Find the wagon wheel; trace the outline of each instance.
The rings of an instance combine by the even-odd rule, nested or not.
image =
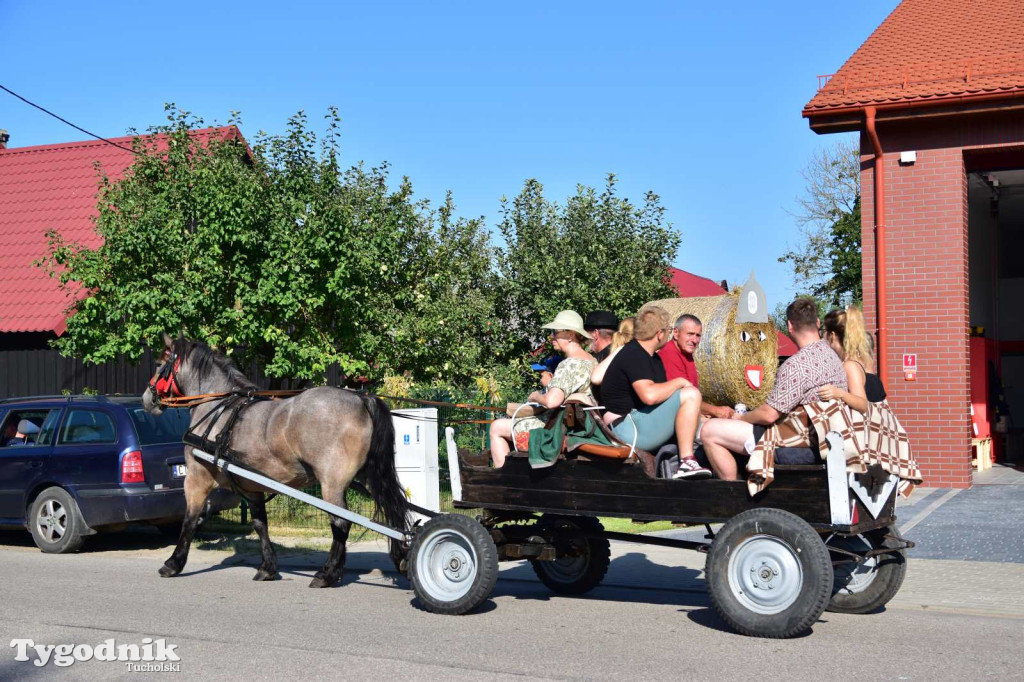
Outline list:
[[[409,577],[420,604],[426,611],[451,615],[459,615],[470,611],[490,596],[495,584],[498,570],[497,550],[488,531],[476,520],[457,514],[442,514],[430,519],[417,531],[409,552],[410,568]]]
[[[544,516],[538,525],[538,531],[546,537],[552,537],[557,553],[555,561],[543,561],[531,559],[533,569],[543,584],[558,594],[578,595],[586,593],[601,583],[609,567],[610,561],[610,542],[604,538],[587,538],[582,536],[580,531],[601,533],[604,529],[599,519],[588,517],[569,518]]]
[[[773,638],[788,638],[806,631],[821,615],[831,596],[833,577],[830,554],[818,534],[810,525],[791,513],[776,509],[765,508],[748,510],[734,517],[721,528],[709,550],[705,572],[713,603],[724,620],[737,631],[746,635]]]
[[[834,612],[860,614],[869,613],[882,607],[892,599],[901,587],[907,570],[905,553],[896,539],[887,536],[891,530],[886,528],[851,537],[834,536],[827,541],[828,546],[859,553],[872,549],[889,548],[895,551],[871,557],[860,563],[846,562],[836,565],[833,593],[827,609]]]

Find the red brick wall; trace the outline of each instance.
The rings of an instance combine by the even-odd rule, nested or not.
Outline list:
[[[967,185],[965,158],[972,150],[1024,143],[1024,117],[990,116],[982,118],[937,119],[902,122],[878,121],[877,130],[885,155],[886,252],[888,353],[884,360],[889,372],[889,399],[908,433],[927,486],[964,488],[971,486],[968,329],[969,323]],[[873,165],[870,141],[862,132],[862,222],[864,310],[869,329],[875,329],[876,304]],[[905,382],[902,372],[902,354],[917,353],[919,370],[915,382]],[[900,166],[899,151],[916,150],[916,164]]]

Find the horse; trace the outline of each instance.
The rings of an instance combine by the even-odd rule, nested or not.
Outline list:
[[[357,475],[365,484],[389,526],[406,531],[408,503],[394,467],[395,439],[390,410],[380,398],[337,388],[319,387],[308,389],[286,399],[258,400],[241,410],[225,443],[235,461],[288,486],[300,488],[315,480],[320,483],[323,500],[346,509],[346,491]],[[256,391],[257,387],[228,358],[201,342],[179,338],[173,340],[164,334],[165,351],[142,397],[145,410],[157,416],[164,411],[160,401],[169,397]],[[262,561],[252,580],[265,581],[279,579],[276,555],[268,535],[264,488],[251,482],[232,479],[220,469],[193,456],[191,447],[185,446],[187,471],[184,483],[186,513],[176,548],[158,572],[163,578],[179,575],[186,564],[191,542],[210,492],[217,486],[235,488],[249,503],[255,530],[261,543]],[[330,515],[332,542],[327,561],[308,585],[314,588],[330,587],[341,579],[351,521]],[[214,410],[230,413],[221,396],[191,407],[190,431],[204,435],[211,424],[208,439],[217,439],[230,420],[228,415],[211,414]],[[403,546],[391,539],[390,555],[401,573]]]

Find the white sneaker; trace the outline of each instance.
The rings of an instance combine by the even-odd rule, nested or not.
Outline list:
[[[710,478],[712,474],[711,470],[702,467],[693,456],[687,458],[681,459],[679,469],[673,476],[673,480],[692,479],[703,479]]]

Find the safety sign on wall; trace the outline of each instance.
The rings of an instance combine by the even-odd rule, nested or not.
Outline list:
[[[918,368],[917,358],[917,354],[903,354],[903,368],[904,376],[906,381],[915,381]]]

